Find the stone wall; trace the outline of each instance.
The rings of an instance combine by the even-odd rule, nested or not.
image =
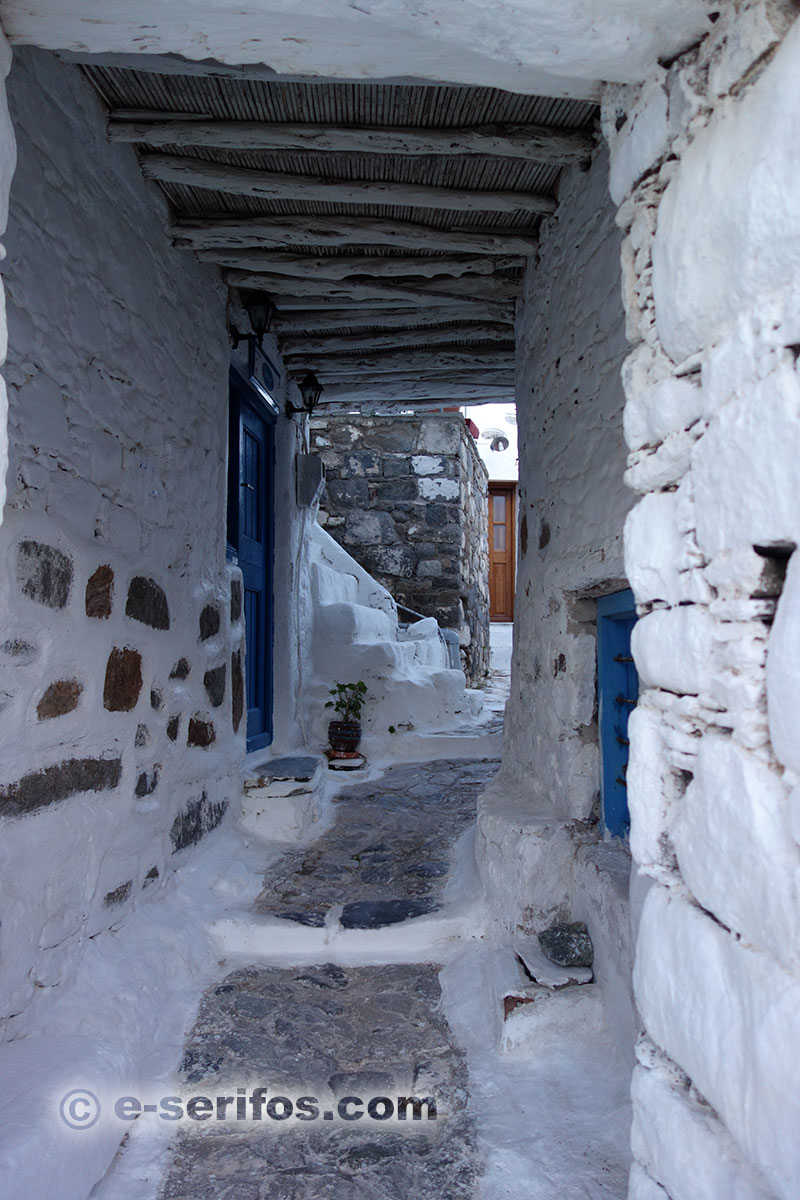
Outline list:
[[[608,88],[603,123],[611,146],[611,184],[625,238],[622,255],[628,335],[635,346],[624,367],[629,483],[641,496],[626,526],[626,565],[640,610],[633,648],[645,691],[631,721],[631,851],[651,885],[644,901],[636,948],[635,987],[645,1031],[635,1072],[632,1197],[717,1200],[796,1197],[800,1166],[800,1105],[794,1064],[800,1031],[800,805],[800,637],[800,375],[800,28],[793,3],[740,3],[720,7],[706,39],[640,88]]]
[[[224,295],[217,273],[169,247],[166,205],[143,179],[131,150],[107,145],[100,103],[77,69],[60,65],[49,52],[24,50],[16,54],[8,88],[20,155],[12,189],[4,273],[8,307],[9,470],[7,503],[0,532],[0,584],[3,752],[0,785],[3,842],[0,1016],[19,1013],[39,988],[55,986],[71,971],[86,939],[118,924],[144,891],[161,887],[174,856],[222,821],[230,796],[232,774],[244,750],[241,579],[224,564],[224,521],[228,350]]]
[[[607,191],[607,156],[599,152],[588,174],[575,168],[563,180],[557,214],[543,225],[539,254],[528,269],[517,327],[518,349],[517,414],[520,446],[519,551],[511,699],[507,714],[504,772],[525,790],[527,806],[555,818],[588,820],[597,810],[599,775],[596,723],[596,650],[592,596],[625,586],[622,543],[623,522],[633,499],[623,482],[625,455],[621,416],[624,400],[619,371],[626,350],[623,313],[619,297],[619,237]]]
[[[357,417],[336,414],[315,417],[312,423],[312,448],[323,457],[327,479],[319,521],[402,605],[437,620],[442,627],[458,630],[464,669],[470,684],[480,684],[488,671],[488,475],[462,417],[458,414],[405,417]]]

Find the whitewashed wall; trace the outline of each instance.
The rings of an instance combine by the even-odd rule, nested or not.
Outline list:
[[[800,789],[800,571],[796,551],[800,533],[800,24],[791,25],[795,5],[748,3],[724,6],[709,38],[639,89],[607,89],[603,121],[611,146],[611,184],[625,238],[622,256],[628,332],[635,346],[624,368],[629,482],[642,496],[627,521],[626,565],[642,615],[635,634],[635,655],[646,691],[633,719],[629,793],[632,809],[631,849],[652,885],[644,902],[636,954],[635,991],[646,1030],[634,1079],[633,1198],[669,1195],[672,1200],[795,1199],[800,1177],[800,1098],[795,1070],[800,1027]]]
[[[520,462],[519,549],[511,691],[507,708],[502,771],[481,805],[478,838],[479,863],[501,925],[512,932],[518,924],[539,931],[555,919],[585,919],[595,942],[596,971],[605,991],[612,1035],[629,1064],[636,1031],[630,989],[631,949],[627,910],[628,863],[624,849],[595,853],[591,844],[601,838],[596,710],[596,596],[625,586],[621,530],[634,497],[624,484],[623,393],[619,369],[627,349],[620,293],[620,237],[608,191],[608,158],[600,150],[588,172],[573,168],[562,180],[557,214],[543,225],[538,257],[529,265],[517,324],[518,352],[517,404]]]
[[[0,533],[2,712],[0,932],[3,967],[0,1016],[19,1013],[39,988],[55,986],[74,971],[84,939],[117,924],[144,893],[161,886],[177,846],[186,846],[221,819],[231,792],[231,772],[243,754],[244,723],[233,733],[231,659],[241,646],[242,623],[231,619],[231,583],[223,554],[228,350],[224,294],[215,272],[169,247],[166,206],[141,177],[133,152],[106,144],[101,104],[77,68],[61,66],[48,52],[20,50],[15,57],[8,90],[19,149],[3,269],[8,304],[9,494]]]

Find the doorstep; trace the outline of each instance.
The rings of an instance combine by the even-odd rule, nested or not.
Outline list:
[[[297,754],[264,759],[254,764],[246,763],[243,778],[243,794],[241,823],[246,831],[266,841],[291,843],[300,840],[320,817],[324,758],[320,756]]]

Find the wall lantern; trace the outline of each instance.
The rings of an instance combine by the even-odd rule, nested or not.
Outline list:
[[[303,402],[301,406],[296,406],[287,401],[286,408],[287,415],[292,416],[298,413],[303,413],[311,415],[319,402],[323,389],[317,378],[313,372],[307,371],[297,383]]]
[[[234,326],[230,325],[230,333],[232,348],[236,349],[241,341],[247,341],[254,340],[260,349],[264,336],[269,329],[276,310],[274,305],[267,293],[255,290],[240,291],[241,304],[247,314],[252,330],[251,334],[242,333]]]

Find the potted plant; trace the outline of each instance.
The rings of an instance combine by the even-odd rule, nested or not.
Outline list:
[[[326,708],[333,708],[339,715],[339,719],[330,721],[328,728],[329,743],[333,751],[339,753],[356,753],[362,734],[360,718],[367,691],[366,685],[362,680],[354,683],[338,683],[330,690],[331,700],[326,703]]]

